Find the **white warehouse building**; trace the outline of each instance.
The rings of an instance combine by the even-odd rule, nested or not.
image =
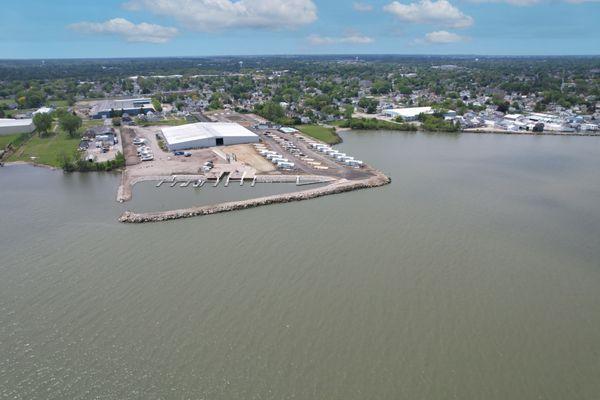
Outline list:
[[[433,112],[432,107],[411,107],[409,108],[400,108],[390,109],[384,110],[384,115],[394,118],[401,116],[405,121],[413,121],[417,119],[418,115],[422,113],[425,114],[432,114]]]
[[[31,133],[35,128],[34,124],[32,119],[0,119],[0,136],[21,133]]]
[[[217,146],[242,144],[259,142],[259,137],[248,129],[236,123],[203,122],[162,128],[162,134],[170,151],[182,150]]]

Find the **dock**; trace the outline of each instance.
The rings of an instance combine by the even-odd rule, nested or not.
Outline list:
[[[359,180],[334,179],[333,181],[328,180],[329,177],[323,177],[322,181],[330,181],[327,185],[323,187],[305,190],[291,193],[269,196],[247,200],[228,202],[215,205],[194,207],[184,209],[151,213],[137,213],[129,211],[124,212],[119,219],[120,222],[129,223],[137,223],[156,222],[198,216],[208,215],[263,206],[268,204],[283,203],[313,199],[318,197],[357,190],[382,186],[390,183],[391,179],[379,171],[375,171],[371,177],[365,179]]]

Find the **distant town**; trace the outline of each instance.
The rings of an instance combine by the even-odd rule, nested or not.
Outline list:
[[[417,130],[439,132],[478,132],[589,135],[600,134],[600,57],[550,57],[506,58],[482,57],[322,56],[299,57],[237,57],[162,59],[64,60],[0,61],[0,153],[3,161],[21,161],[66,167],[85,159],[112,164],[97,168],[111,169],[120,165],[117,130],[127,126],[171,126],[211,121],[207,114],[220,112],[255,115],[270,124],[293,127],[307,135],[331,144],[340,140],[335,131],[347,129]],[[88,140],[98,137],[102,143],[96,154],[90,155]],[[54,141],[52,146],[43,146],[43,139]]]

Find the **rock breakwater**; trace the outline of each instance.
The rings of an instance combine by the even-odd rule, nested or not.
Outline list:
[[[335,180],[330,184],[322,187],[294,192],[240,201],[229,202],[213,205],[193,207],[189,208],[169,211],[148,213],[138,213],[127,211],[120,216],[119,221],[126,223],[141,223],[156,222],[214,214],[257,207],[272,204],[306,200],[328,195],[336,194],[360,189],[373,188],[389,184],[392,179],[377,171],[370,178],[359,180],[349,180],[343,179]]]

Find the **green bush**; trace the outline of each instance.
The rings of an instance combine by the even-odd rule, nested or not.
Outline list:
[[[340,125],[341,127],[348,128],[364,130],[388,130],[411,131],[416,131],[417,127],[409,123],[397,123],[381,120],[376,119],[374,118],[370,119],[362,118],[352,118],[342,122]]]
[[[426,131],[437,132],[458,132],[460,129],[460,125],[455,123],[451,121],[446,121],[442,116],[436,115],[420,114],[418,118],[422,123],[421,128]]]
[[[121,168],[125,166],[125,156],[120,152],[118,152],[114,160],[110,160],[105,162],[92,162],[79,158],[62,155],[61,166],[65,172],[92,172],[97,171],[101,172],[106,171],[110,171]]]

